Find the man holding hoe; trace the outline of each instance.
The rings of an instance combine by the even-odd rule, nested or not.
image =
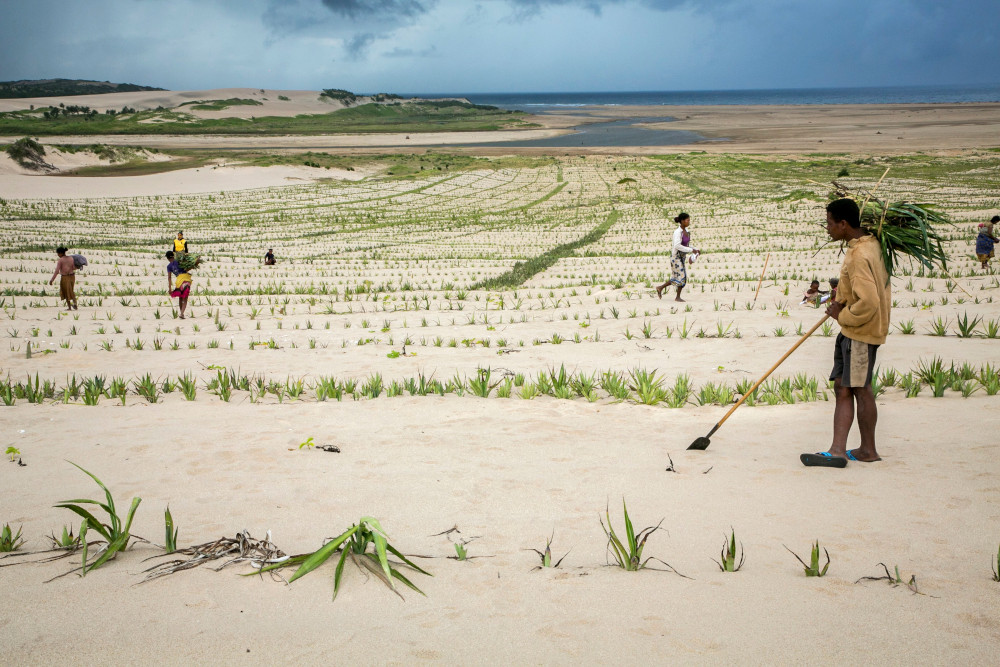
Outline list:
[[[833,382],[836,401],[832,444],[828,451],[814,454],[802,454],[800,459],[803,465],[842,468],[850,461],[870,462],[879,461],[875,440],[877,406],[871,382],[878,347],[885,342],[889,327],[891,297],[888,274],[878,240],[861,227],[859,206],[852,198],[841,198],[827,205],[827,232],[834,241],[848,242],[835,300],[830,301],[825,313],[840,323],[841,331],[837,336],[834,354],[834,367],[830,378]],[[856,413],[862,443],[858,449],[847,451],[847,440]]]

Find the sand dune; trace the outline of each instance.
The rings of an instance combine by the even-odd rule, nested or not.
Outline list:
[[[811,276],[830,277],[841,263],[836,247],[818,248],[822,184],[781,180],[781,157],[744,172],[712,156],[693,156],[676,171],[644,157],[562,157],[540,166],[421,174],[410,181],[366,175],[295,167],[211,167],[138,177],[77,178],[0,173],[2,243],[0,380],[55,382],[60,388],[41,403],[0,404],[0,448],[15,447],[24,466],[0,461],[0,523],[23,528],[27,551],[47,548],[46,536],[80,520],[55,503],[103,495],[69,460],[84,466],[109,486],[122,513],[132,497],[142,497],[132,533],[146,539],[86,577],[64,576],[81,557],[0,568],[0,664],[208,663],[549,664],[994,664],[1000,651],[999,585],[991,580],[990,563],[1000,541],[998,398],[977,385],[968,398],[951,384],[935,399],[926,385],[909,399],[898,382],[879,397],[879,464],[852,463],[844,470],[806,469],[797,455],[827,448],[834,404],[823,399],[741,408],[700,452],[685,449],[722,417],[729,404],[671,408],[600,394],[501,398],[495,384],[490,396],[348,393],[319,402],[311,383],[322,377],[365,382],[378,373],[386,386],[422,375],[438,380],[540,374],[560,368],[586,375],[654,368],[671,382],[684,373],[699,387],[757,378],[820,314],[795,298]],[[887,192],[926,192],[958,213],[946,243],[961,290],[946,276],[899,275],[894,281],[894,327],[878,364],[904,373],[937,355],[958,367],[997,364],[997,339],[985,336],[985,321],[1000,322],[1000,283],[977,268],[968,231],[992,214],[999,195],[993,156],[968,153],[936,170],[898,166],[883,185]],[[163,510],[169,505],[184,547],[249,530],[291,554],[314,550],[365,515],[380,518],[392,541],[434,575],[411,577],[426,594],[396,595],[352,565],[334,603],[332,562],[290,585],[236,567],[214,572],[211,564],[139,586],[145,568],[163,559]],[[707,250],[692,269],[687,305],[657,298],[649,284],[668,270],[670,230],[663,206],[692,212],[695,243]],[[198,272],[189,320],[176,319],[165,289],[163,247],[180,225],[210,261]],[[510,290],[471,290],[468,286],[588,232],[613,210],[621,216],[605,237]],[[623,533],[622,499],[638,529],[664,522],[644,546],[652,568],[636,573],[610,567],[600,518],[607,509],[617,532]],[[64,314],[48,282],[54,258],[48,247],[67,237],[92,261],[79,277],[81,310]],[[805,342],[778,375],[826,380],[836,328]],[[105,397],[92,407],[62,391],[70,382],[99,376],[130,382],[125,402]],[[172,390],[150,404],[133,384],[147,373],[158,384],[188,373],[198,379],[195,401]],[[236,389],[228,401],[209,383],[229,371],[279,386],[280,393]],[[805,557],[815,539],[830,552],[833,564],[824,578],[808,578],[785,546]],[[731,529],[747,555],[741,572],[723,574],[713,561]],[[881,574],[879,562],[917,579],[917,589],[859,578]],[[955,335],[961,315],[984,318],[974,338]],[[549,536],[559,569],[534,570]],[[753,294],[766,251],[772,255],[759,300]],[[311,384],[297,399],[280,389],[299,379]],[[455,561],[455,539],[468,539],[469,561]],[[260,255],[273,243],[280,263],[265,268]],[[308,437],[341,453],[298,447]],[[945,321],[946,336],[929,335],[935,321]]]

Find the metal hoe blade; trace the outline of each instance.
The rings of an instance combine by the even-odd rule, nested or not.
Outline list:
[[[706,450],[710,443],[710,439],[707,437],[699,437],[686,449],[691,450]]]

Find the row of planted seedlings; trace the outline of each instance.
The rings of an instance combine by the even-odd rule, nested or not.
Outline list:
[[[155,379],[149,372],[131,380],[121,377],[67,377],[62,386],[50,379],[41,380],[38,374],[19,382],[8,377],[0,382],[0,403],[11,407],[21,400],[30,403],[79,403],[94,406],[105,400],[116,400],[125,406],[130,395],[154,404],[176,391],[189,401],[196,401],[199,391],[205,391],[228,403],[236,396],[256,403],[272,397],[279,402],[304,400],[327,401],[358,400],[388,397],[438,395],[531,399],[544,396],[565,400],[584,399],[590,402],[605,400],[678,408],[709,405],[728,406],[747,394],[755,383],[746,377],[733,384],[723,381],[705,383],[696,387],[688,374],[682,373],[670,380],[655,369],[608,370],[601,372],[570,372],[562,365],[531,374],[481,367],[472,375],[455,374],[444,380],[420,372],[416,377],[386,380],[381,373],[372,373],[363,379],[320,376],[310,381],[305,378],[272,379],[262,375],[245,375],[236,370],[210,366],[216,373],[204,380],[191,373]],[[988,396],[1000,394],[1000,368],[988,363],[976,367],[967,362],[947,364],[938,356],[902,373],[893,368],[876,370],[871,385],[877,397],[893,389],[907,398],[917,397],[926,387],[932,397],[943,397],[949,391],[967,398],[981,391]],[[747,395],[747,406],[788,404],[828,400],[832,382],[800,372],[792,377],[771,378]]]
[[[334,573],[334,600],[339,592],[345,563],[349,559],[375,576],[398,595],[394,580],[423,595],[423,591],[408,579],[415,574],[432,575],[414,563],[412,559],[442,558],[430,555],[406,555],[390,542],[379,520],[370,516],[363,517],[334,538],[328,539],[315,551],[289,556],[271,542],[269,530],[264,539],[254,539],[245,529],[232,538],[225,537],[188,547],[178,547],[179,530],[168,506],[164,513],[164,545],[151,545],[163,551],[144,560],[170,556],[171,560],[157,562],[145,569],[142,583],[224,559],[221,569],[234,564],[250,565],[251,571],[246,576],[268,572],[280,578],[275,571],[292,567],[297,569],[286,582],[291,583],[336,556],[338,563]],[[84,576],[108,562],[137,542],[151,544],[148,540],[131,534],[131,527],[142,498],[134,497],[126,514],[122,517],[116,508],[112,493],[96,476],[78,465],[72,464],[93,479],[104,493],[104,500],[66,500],[55,505],[82,517],[79,533],[74,536],[72,527],[64,525],[60,536],[50,534],[50,549],[17,553],[23,545],[22,527],[15,532],[8,523],[0,531],[0,560],[18,556],[45,555],[40,561],[15,560],[0,566],[30,562],[52,562],[81,552],[81,565],[47,581],[74,573]],[[616,531],[607,508],[599,522],[606,541],[606,564],[628,571],[652,569],[670,572],[691,580],[664,560],[644,553],[649,538],[662,528],[663,518],[659,523],[636,530],[623,499],[623,532]],[[723,573],[737,573],[744,565],[746,552],[731,528],[723,543],[716,564]],[[821,562],[819,540],[812,543],[809,563],[785,546],[800,565],[806,577],[827,576],[831,562],[829,551],[823,548],[825,563]],[[916,594],[920,594],[915,573],[907,581],[895,566],[895,576],[884,563],[878,563],[882,573],[871,576],[862,576],[855,581],[885,581],[894,586],[904,586]],[[473,559],[468,546],[475,538],[463,538],[457,526],[436,536],[444,535],[453,546],[454,554],[446,558],[464,562]],[[560,567],[570,552],[559,558],[553,557],[551,536],[542,550],[530,548],[541,559],[535,570]],[[1000,551],[991,558],[992,581],[1000,582]],[[98,516],[98,507],[107,514],[106,520]],[[671,462],[666,472],[678,473]]]
[[[626,326],[622,333],[624,339],[681,338],[741,338],[745,335],[731,322],[716,321],[714,329],[697,328],[686,319],[674,328],[667,324],[658,329],[650,320],[645,320],[637,333]],[[957,338],[1000,339],[1000,319],[995,320],[965,314],[957,320]],[[494,343],[488,338],[452,338],[447,341],[441,336],[415,338],[405,334],[401,344],[409,345],[458,347],[460,343],[467,347],[478,345],[488,348]],[[50,354],[56,351],[45,346],[53,344],[49,340],[41,339],[42,327],[34,326],[26,330],[9,327],[7,333],[10,338],[18,339],[23,333],[27,335],[23,349],[26,357],[30,359],[33,353]],[[156,351],[165,349],[176,351],[183,347],[176,337],[170,342],[164,335],[146,339],[138,337],[124,339],[124,348],[139,352],[150,347]],[[548,339],[534,338],[532,344],[559,344],[568,340],[578,343],[585,341],[618,340],[614,335],[603,339],[599,331],[590,336],[583,336],[578,332],[562,335],[555,331]],[[801,322],[794,326],[777,326],[770,331],[773,337],[804,334],[804,326]],[[925,334],[940,337],[948,335],[948,321],[938,317],[927,330]],[[282,346],[272,337],[265,339],[249,338],[249,349],[267,348],[278,349]],[[387,342],[375,337],[363,337],[353,341],[341,339],[340,348]],[[894,326],[903,336],[916,334],[914,319],[900,321]],[[465,325],[482,324],[489,330],[493,325],[484,313],[479,321],[472,314],[466,318]],[[109,352],[115,349],[116,340],[108,338],[96,342],[95,348]],[[310,349],[329,346],[330,342],[322,342],[315,338],[309,338],[302,343]],[[834,331],[833,324],[825,322],[819,335],[830,337]],[[216,316],[214,326],[219,332],[227,330],[228,324]],[[497,348],[504,348],[515,343],[507,338],[496,338]],[[166,329],[158,327],[156,333],[181,335],[180,328]],[[285,330],[279,320],[277,329],[290,333],[303,328],[300,323],[293,323],[292,328]],[[69,338],[57,342],[60,349],[72,349],[73,343]],[[205,346],[210,349],[220,348],[219,339],[209,339]],[[577,323],[584,329],[592,326],[593,319],[586,317]],[[435,324],[423,317],[420,327],[441,326],[440,319]],[[392,323],[384,319],[380,327],[383,333],[391,331]],[[104,325],[99,325],[95,332],[100,335],[111,334]],[[8,348],[13,352],[22,351],[22,345],[11,343]],[[186,349],[198,349],[197,341],[187,341]],[[77,326],[73,325],[68,332],[70,336],[80,335]],[[313,320],[305,320],[304,329],[311,330],[314,326]],[[124,332],[120,325],[111,325],[117,335]],[[236,341],[231,337],[226,347],[234,350]],[[138,335],[143,328],[140,323],[131,327]],[[201,331],[201,325],[193,322],[192,329],[196,333]],[[362,319],[361,326],[367,328],[374,323]],[[293,340],[287,343],[293,349],[301,346]],[[389,335],[387,345],[395,345],[395,338]],[[91,343],[80,344],[80,349],[87,351]],[[322,328],[329,330],[331,322],[325,321]],[[49,328],[46,333],[50,340],[54,331]],[[520,340],[515,345],[525,347],[525,340]],[[764,332],[755,337],[769,337]],[[351,322],[344,322],[345,328],[349,328]],[[634,309],[628,316],[635,317]],[[615,317],[619,314],[612,308]]]
[[[328,189],[317,189],[313,204],[307,194],[302,207],[293,207],[292,213],[273,204],[277,192],[302,193],[302,189],[290,188],[262,194],[267,198],[260,206],[247,206],[248,211],[262,210],[260,214],[253,213],[240,221],[255,223],[234,228],[285,228],[288,243],[304,234],[298,225],[303,216],[310,217],[318,211],[334,211],[342,216],[351,213],[351,231],[343,230],[347,235],[361,235],[358,240],[366,238],[373,229],[386,233],[381,227],[395,228],[401,220],[425,227],[431,209],[462,212],[455,221],[456,228],[481,224],[476,216],[465,216],[463,211],[477,209],[477,204],[496,202],[496,193],[492,185],[480,190],[470,182],[467,192],[458,200],[453,193],[431,196],[429,191],[420,195],[420,201],[412,201],[409,197],[394,201],[379,201],[379,207],[392,206],[391,216],[384,220],[376,219],[384,214],[374,215],[365,209],[371,202],[348,197],[345,203],[361,207],[358,211],[344,207],[330,208],[336,201],[331,201]],[[635,252],[636,238],[646,243],[648,239],[663,236],[661,227],[663,226],[661,204],[681,206],[681,202],[695,214],[698,239],[711,246],[718,246],[719,252],[733,251],[733,261],[748,254],[745,242],[738,248],[726,249],[713,241],[732,243],[734,223],[744,218],[734,215],[737,210],[740,216],[751,218],[766,218],[768,225],[789,223],[784,213],[778,213],[784,204],[773,199],[774,191],[766,190],[755,196],[758,200],[756,210],[748,211],[744,201],[738,207],[725,204],[732,196],[724,191],[714,198],[723,202],[720,207],[709,202],[690,201],[691,185],[676,181],[668,192],[663,192],[664,197],[653,200],[640,192],[629,198],[646,207],[635,221],[638,226],[624,228],[626,244],[621,247],[609,248],[602,254],[606,256],[626,255]],[[231,243],[234,229],[228,226],[231,215],[235,210],[229,205],[213,213],[205,213],[216,205],[215,197],[202,197],[178,198],[176,211],[168,208],[169,215],[149,219],[149,240],[160,240],[164,235],[162,218],[181,221],[178,226],[203,225],[205,234],[216,229],[220,239],[205,239],[210,243],[221,243],[222,234]],[[127,202],[98,203],[92,214],[85,214],[82,219],[97,224],[128,220],[136,217],[134,211],[116,209],[113,215],[103,216],[99,209],[104,206],[129,206]],[[594,163],[574,178],[573,188],[582,187],[583,182],[590,182],[595,175],[605,182],[609,181],[601,174],[609,174],[615,167],[609,164]],[[802,237],[801,242],[794,244],[797,250],[804,249],[806,241],[815,241],[816,234],[801,232],[797,228],[788,230]],[[792,222],[807,230],[812,211],[792,217]],[[70,209],[60,212],[67,216],[67,229],[72,222],[75,226],[82,212]],[[536,201],[535,197],[549,190],[552,181],[540,185],[527,199],[527,203]],[[389,257],[410,251],[411,243],[386,249]],[[774,230],[769,228],[758,229],[752,225],[746,226],[765,241]],[[455,240],[449,236],[441,236],[440,240],[423,239],[425,243],[429,241],[447,243],[450,250]],[[560,206],[542,206],[548,216],[560,214]],[[654,190],[663,189],[663,183],[650,181],[647,185]],[[253,251],[259,245],[257,229],[253,235]],[[377,187],[372,189],[382,197],[383,191]],[[147,202],[151,207],[160,208],[159,203]],[[183,212],[189,212],[193,215],[186,221]],[[45,234],[51,234],[51,225],[46,225]],[[768,249],[774,245],[773,241],[763,243]],[[385,186],[392,188],[398,183],[386,182]],[[568,169],[567,173],[576,174],[577,169]],[[405,193],[409,185],[405,185],[399,194]],[[486,247],[489,243],[481,243],[484,249],[497,250]],[[573,210],[579,209],[579,200],[573,200],[577,204]],[[603,193],[598,201],[607,200]],[[58,205],[73,207],[72,203]],[[241,195],[237,198],[242,201],[246,195]],[[24,204],[34,207],[42,204]],[[884,186],[889,187],[891,179]],[[817,206],[810,201],[809,206]],[[497,256],[496,251],[489,256]],[[116,229],[124,225],[115,225]],[[338,241],[338,247],[344,245]],[[16,217],[16,211],[11,212]]]

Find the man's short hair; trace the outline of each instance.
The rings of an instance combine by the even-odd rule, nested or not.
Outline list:
[[[835,221],[847,221],[852,228],[860,228],[860,211],[856,202],[850,198],[842,198],[833,201],[828,204],[826,208],[827,211]]]
[[[835,277],[829,280],[829,284],[835,287],[840,284],[839,283],[839,278]]]
[[[66,247],[59,246],[56,250],[57,254],[61,255],[65,255],[68,251]]]
[[[166,258],[171,260],[173,259],[175,255],[173,251],[168,251],[164,254]]]
[[[992,223],[996,223],[1000,222],[1000,215],[996,215],[992,217],[990,221]]]

